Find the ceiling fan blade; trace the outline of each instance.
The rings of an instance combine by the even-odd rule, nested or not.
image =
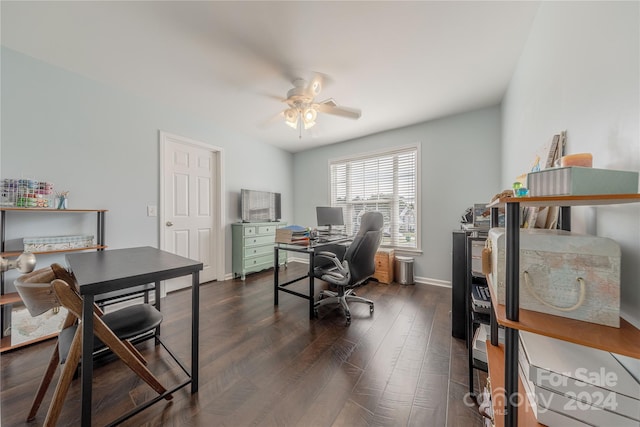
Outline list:
[[[330,99],[321,103],[317,104],[317,110],[320,112],[333,115],[344,117],[352,119],[359,119],[361,116],[361,110],[352,108],[342,107],[338,106],[333,99]]]
[[[254,92],[258,95],[264,97],[282,102],[284,102],[287,100],[281,96],[276,95],[271,93],[265,92],[259,91],[261,92]]]
[[[281,123],[285,118],[284,111],[282,111],[265,120],[258,124],[259,128],[264,128],[262,129],[269,127],[275,123]]]

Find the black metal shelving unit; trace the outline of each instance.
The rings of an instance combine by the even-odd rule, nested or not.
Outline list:
[[[494,413],[499,413],[494,420],[497,426],[515,427],[536,422],[529,419],[518,420],[518,408],[521,404],[518,392],[518,369],[519,329],[572,342],[582,345],[633,357],[640,358],[640,330],[622,319],[618,328],[590,324],[589,328],[583,328],[580,336],[576,337],[574,332],[583,322],[519,309],[519,295],[520,211],[521,207],[536,207],[555,206],[560,207],[559,225],[561,229],[570,231],[571,206],[591,206],[636,203],[640,202],[640,194],[606,194],[604,195],[558,196],[543,196],[519,198],[501,198],[490,204],[492,220],[498,217],[498,208],[505,207],[505,238],[506,242],[505,255],[505,306],[493,306],[491,324],[491,344],[497,347],[497,323],[505,326],[504,363],[504,408],[494,408]],[[490,361],[488,369],[492,370]]]

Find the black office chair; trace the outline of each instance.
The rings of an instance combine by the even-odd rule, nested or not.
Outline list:
[[[366,282],[375,273],[375,256],[382,238],[383,216],[380,212],[367,212],[362,216],[360,229],[347,249],[343,260],[333,252],[323,251],[316,254],[316,258],[330,260],[331,264],[327,267],[322,266],[314,269],[315,276],[337,287],[337,291],[323,290],[320,294],[320,299],[314,306],[316,317],[320,306],[335,303],[341,304],[345,312],[347,326],[351,321],[351,314],[349,309],[348,302],[357,302],[369,304],[371,314],[375,310],[373,301],[355,295],[353,288]]]

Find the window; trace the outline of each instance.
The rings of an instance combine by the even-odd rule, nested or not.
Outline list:
[[[361,215],[367,211],[380,211],[384,217],[384,225],[382,245],[403,248],[418,248],[418,231],[419,205],[417,184],[418,180],[418,146],[413,146],[386,152],[345,159],[330,161],[330,201],[332,206],[343,207],[346,232],[350,234],[358,232]]]

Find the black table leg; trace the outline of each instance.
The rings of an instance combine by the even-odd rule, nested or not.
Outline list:
[[[154,304],[155,308],[159,311],[161,311],[161,291],[160,286],[161,282],[156,280],[155,284],[154,295]],[[159,342],[158,339],[161,333],[161,325],[158,325],[155,332],[156,340],[156,346]],[[146,298],[148,298],[148,292],[145,292]]]
[[[192,394],[198,392],[199,360],[199,270],[192,273],[192,341],[191,386],[191,390]]]
[[[309,313],[310,319],[314,319],[314,307],[315,303],[314,290],[314,263],[315,257],[314,251],[309,251],[309,270],[308,274],[309,280],[308,278],[309,284]]]
[[[275,245],[274,248],[274,305],[278,306],[278,293],[279,273],[279,249],[277,245]]]
[[[93,329],[93,315],[94,295],[86,295],[83,297],[81,329],[82,327],[82,346],[81,369],[81,425],[84,427],[91,427],[92,395],[92,380],[93,358],[93,352],[85,349],[93,349],[93,342],[94,338]]]

